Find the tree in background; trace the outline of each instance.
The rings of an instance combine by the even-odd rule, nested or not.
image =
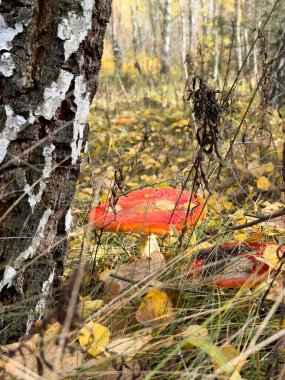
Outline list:
[[[273,106],[278,107],[284,104],[285,98],[285,20],[283,20],[280,30],[280,36],[278,40],[278,48],[277,52],[278,58],[274,66],[272,77],[272,87],[270,97],[270,101]]]
[[[165,74],[169,72],[170,66],[170,59],[169,55],[170,51],[170,12],[172,0],[165,0],[165,3],[163,8],[162,9],[163,18],[162,25],[162,41],[161,62],[161,73]]]
[[[280,109],[282,105],[285,106],[285,20],[283,20],[281,27],[279,31],[280,36],[278,40],[277,59],[273,69],[272,80],[272,84],[270,96],[270,102],[272,106]],[[285,184],[285,142],[283,148],[282,168],[283,180]]]
[[[153,74],[169,72],[181,77],[183,66],[185,71],[185,58],[189,53],[192,60],[199,69],[199,74],[204,73],[205,79],[212,79],[217,83],[222,84],[227,68],[229,52],[231,48],[230,66],[228,72],[230,77],[235,76],[249,52],[254,41],[258,37],[259,29],[263,24],[270,10],[276,1],[270,0],[252,3],[241,0],[230,0],[226,1],[214,0],[207,2],[199,0],[148,0],[144,2],[126,0],[117,2],[115,6],[114,21],[117,26],[116,40],[120,47],[122,67],[122,74],[126,73],[128,76],[137,72],[139,66],[143,74]],[[274,53],[284,10],[284,3],[279,0],[277,4],[274,20],[271,20],[262,33],[267,42],[268,54]],[[259,75],[258,71],[259,61],[258,44],[254,44],[253,49],[253,54],[249,54],[242,75],[246,77],[252,85]],[[109,33],[108,51],[112,52],[112,37]],[[122,75],[123,85],[126,78]],[[254,71],[256,79],[252,76]]]
[[[59,290],[71,216],[70,207],[79,173],[82,152],[84,151],[88,134],[87,119],[90,104],[97,90],[98,78],[103,50],[103,43],[106,26],[111,12],[111,0],[102,1],[72,0],[49,1],[31,0],[15,2],[3,0],[0,7],[1,51],[0,62],[1,98],[0,113],[1,122],[0,143],[0,213],[1,217],[0,230],[1,241],[0,248],[1,275],[0,280],[1,301],[14,302],[16,312],[10,322],[15,325],[14,333],[19,335],[30,329],[34,321],[42,316],[44,308],[54,301],[55,292]]]

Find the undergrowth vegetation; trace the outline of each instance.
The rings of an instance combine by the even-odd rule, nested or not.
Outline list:
[[[201,166],[207,180],[195,178],[193,167],[199,148],[196,136],[197,129],[188,103],[183,100],[183,82],[171,78],[168,83],[145,84],[142,78],[124,78],[125,88],[123,93],[119,82],[112,83],[108,76],[102,76],[98,97],[93,106],[89,117],[90,133],[89,151],[85,158],[82,174],[73,207],[74,227],[65,274],[67,278],[73,275],[82,253],[87,261],[83,282],[82,301],[103,300],[104,307],[90,314],[90,319],[107,327],[111,337],[107,347],[86,370],[85,376],[116,376],[123,373],[126,378],[133,376],[146,379],[183,378],[261,378],[281,369],[284,363],[284,347],[269,339],[284,327],[280,295],[282,291],[282,274],[268,276],[257,288],[224,289],[211,287],[209,277],[188,277],[188,269],[199,250],[234,241],[238,244],[251,241],[283,243],[284,219],[279,217],[244,227],[249,222],[256,221],[259,215],[270,215],[281,210],[280,190],[282,186],[281,166],[282,148],[282,120],[275,110],[262,108],[260,94],[256,96],[250,109],[246,111],[252,92],[244,82],[239,82],[226,109],[221,116],[217,146],[220,158],[213,152],[203,155]],[[139,235],[86,231],[86,212],[91,206],[145,187],[171,187],[197,191],[207,202],[207,217],[199,227],[179,238],[175,232],[166,238],[160,238],[162,256],[160,270],[149,269],[145,278],[140,273],[141,258],[138,253]],[[115,275],[111,280],[117,283],[119,290],[112,293],[110,284],[106,279],[109,269]],[[138,312],[147,294],[154,297],[141,312],[144,316],[142,324]],[[238,263],[233,261],[231,270],[234,274],[238,269]],[[223,103],[222,95],[217,93],[217,104]],[[156,323],[144,322],[156,318]],[[280,265],[275,257],[273,265]]]
[[[242,379],[259,379],[279,374],[284,364],[284,337],[282,269],[277,271],[281,262],[277,256],[277,247],[284,242],[284,217],[278,215],[283,208],[280,196],[282,186],[282,132],[283,122],[278,112],[263,104],[262,92],[257,93],[249,107],[253,91],[247,83],[239,81],[225,103],[228,90],[217,92],[208,84],[206,90],[211,92],[218,110],[215,140],[201,147],[197,133],[202,124],[194,109],[195,101],[184,88],[183,79],[176,76],[147,78],[124,74],[121,78],[102,73],[99,90],[89,116],[90,134],[88,152],[83,156],[82,171],[72,209],[73,218],[70,243],[65,266],[64,281],[71,289],[69,305],[63,320],[54,315],[45,322],[38,321],[33,334],[21,341],[5,347],[12,359],[17,361],[19,366],[38,370],[45,379],[56,372],[59,378],[122,379]],[[170,187],[198,192],[207,203],[207,216],[199,226],[181,236],[174,229],[170,235],[158,238],[161,252],[154,252],[150,258],[139,257],[140,235],[97,231],[87,224],[86,214],[92,206],[116,199],[138,189],[148,187]],[[260,243],[271,242],[275,246],[263,260],[272,269],[258,286],[250,288],[244,285],[236,289],[226,289],[213,286],[213,278],[221,273],[219,266],[207,275],[189,275],[189,269],[202,250],[218,256],[213,247],[234,242],[237,246],[256,241]],[[233,277],[238,270],[242,255],[229,262],[228,275]],[[194,80],[189,84],[190,92],[199,90]],[[223,262],[229,259],[225,256],[217,258]]]

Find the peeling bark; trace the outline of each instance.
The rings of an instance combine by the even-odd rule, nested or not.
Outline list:
[[[18,320],[11,334],[7,332],[2,342],[13,340],[13,334],[19,336],[32,326],[34,319],[41,317],[48,302],[53,304],[60,289],[61,278],[70,222],[70,207],[79,173],[81,160],[80,153],[84,150],[88,134],[88,127],[86,122],[90,104],[96,92],[101,61],[105,31],[111,12],[111,0],[2,0],[0,7],[0,207],[0,301],[14,302],[16,312],[18,303],[26,312]],[[0,321],[0,330],[7,324],[7,318]]]

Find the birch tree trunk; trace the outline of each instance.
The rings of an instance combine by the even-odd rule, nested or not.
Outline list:
[[[170,59],[169,55],[170,51],[170,11],[172,0],[165,0],[165,4],[163,8],[163,14],[162,35],[162,41],[161,62],[161,73],[164,74],[168,73],[170,68]]]
[[[280,106],[285,103],[285,19],[284,19],[281,26],[280,31],[280,35],[278,41],[278,47],[277,54],[278,58],[273,68],[272,81],[272,85],[270,95],[270,104],[276,108]]]
[[[117,24],[116,26],[117,19],[116,21],[117,12],[115,11],[115,7],[114,5],[111,19],[112,33],[112,46],[113,50],[114,60],[116,71],[120,71],[122,67],[122,53],[121,48],[118,37],[117,36]]]
[[[278,45],[277,56],[278,58],[273,68],[272,80],[272,84],[269,99],[270,99],[270,103],[273,107],[278,108],[285,105],[285,18],[282,22],[279,33],[280,35],[278,41]],[[283,145],[282,169],[283,181],[285,185],[285,141]]]
[[[187,70],[186,59],[187,49],[186,32],[185,13],[185,8],[183,0],[179,0],[179,11],[181,23],[181,51],[182,61],[182,65],[184,69],[184,76],[186,80],[187,78]]]
[[[134,10],[132,5],[132,3],[130,7],[131,9],[131,14],[132,32],[132,41],[134,54],[135,62],[135,68],[138,70],[139,74],[142,74],[142,72],[139,61],[138,56],[138,31],[137,20],[135,17]]]
[[[191,54],[194,59],[197,55],[198,37],[197,21],[197,17],[200,4],[199,5],[198,0],[189,0],[189,30],[190,28],[189,37],[189,45],[188,50]]]
[[[11,334],[18,336],[29,331],[35,319],[41,318],[46,307],[54,303],[56,293],[60,288],[63,265],[71,216],[70,208],[78,177],[81,160],[80,156],[86,147],[88,132],[87,119],[90,104],[96,92],[103,49],[103,41],[106,27],[111,11],[111,0],[2,0],[0,7],[0,164],[0,171],[0,300],[14,305],[14,314],[9,322],[15,325]],[[0,324],[3,340],[9,341],[13,338],[4,327],[7,323],[7,319],[1,317]]]
[[[148,0],[148,11],[150,22],[152,32],[153,44],[153,56],[156,57],[157,55],[157,28],[159,16],[159,13],[157,9],[155,8],[154,8],[152,0]]]
[[[238,71],[241,67],[243,62],[242,52],[241,35],[241,19],[242,15],[241,4],[240,0],[237,0],[236,7],[236,31],[237,47],[236,47],[238,62]]]
[[[215,6],[214,15],[214,74],[213,74],[215,83],[218,79],[219,73],[219,56],[220,52],[219,45],[219,5],[218,1],[215,1],[214,8]]]

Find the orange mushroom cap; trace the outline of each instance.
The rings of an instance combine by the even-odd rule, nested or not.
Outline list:
[[[114,208],[107,202],[90,210],[87,216],[89,224],[99,229],[111,232],[120,232],[146,234],[154,234],[164,236],[168,235],[172,225],[181,233],[186,221],[186,231],[190,230],[194,225],[199,223],[204,219],[206,212],[204,205],[205,203],[200,195],[172,188],[145,188],[145,189],[134,191],[124,196],[119,197]],[[191,202],[188,214],[187,213],[190,200]]]
[[[208,249],[198,252],[197,257],[192,263],[189,269],[189,277],[200,276],[204,273],[211,276],[209,283],[212,287],[231,288],[242,288],[240,287],[253,288],[257,286],[265,280],[268,275],[270,268],[268,264],[260,262],[257,258],[263,256],[265,248],[272,243],[247,242],[245,243],[231,242],[227,244],[223,244],[218,247],[217,252]],[[213,263],[213,259],[221,262],[217,264]],[[213,265],[206,269],[205,266],[212,263]],[[211,253],[213,253],[212,258],[208,257]]]

